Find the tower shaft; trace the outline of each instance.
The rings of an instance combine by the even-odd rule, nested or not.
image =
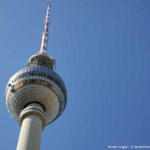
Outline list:
[[[38,116],[32,115],[31,115],[27,117],[23,120],[20,132],[17,148],[17,150],[40,150],[40,142],[42,121],[41,120]]]
[[[22,121],[21,124],[21,128],[18,142],[17,149],[18,150],[40,150],[40,142],[41,136],[43,125],[44,121],[43,123],[44,116],[42,111],[43,111],[42,107],[39,104],[33,103],[31,104],[21,112],[20,119]]]

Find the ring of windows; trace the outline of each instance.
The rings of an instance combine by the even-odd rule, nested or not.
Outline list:
[[[52,84],[44,80],[38,79],[28,79],[30,80],[25,80],[21,81],[16,84],[12,86],[11,87],[11,92],[14,92],[27,85],[35,84],[38,85],[36,84],[41,85],[42,85],[47,87],[51,89],[52,85]]]
[[[23,73],[19,75],[13,80],[12,81],[12,82],[16,82],[23,78],[30,77],[30,76],[34,76],[43,77],[48,79],[52,81],[58,85],[65,95],[66,98],[66,93],[64,88],[61,83],[60,81],[59,83],[59,81],[56,77],[51,75],[51,76],[48,74],[44,72],[35,71],[31,71],[29,72]],[[32,80],[38,80],[36,79],[29,79],[27,80],[23,80],[28,82],[29,80],[32,84]],[[8,84],[9,87],[11,84]],[[20,82],[19,82],[20,84],[22,83]],[[44,79],[43,81],[45,81]]]

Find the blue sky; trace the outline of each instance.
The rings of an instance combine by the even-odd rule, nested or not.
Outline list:
[[[0,91],[1,101],[0,108],[1,128],[0,141],[0,149],[7,150],[16,148],[20,128],[14,119],[11,118],[6,109],[3,98],[5,87],[9,78],[17,71],[25,66],[28,58],[39,50],[43,28],[43,21],[45,16],[47,5],[51,2],[52,8],[49,43],[48,44],[48,54],[56,58],[57,71],[66,83],[68,94],[68,101],[66,109],[62,116],[53,123],[45,128],[42,135],[41,150],[51,150],[108,150],[107,145],[150,145],[150,90],[150,73],[149,69],[150,59],[150,1],[146,0],[67,0],[39,0],[25,1],[13,0],[15,1],[0,0],[0,50],[1,54],[0,65],[1,70]]]

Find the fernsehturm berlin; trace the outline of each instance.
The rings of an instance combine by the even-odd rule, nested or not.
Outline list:
[[[37,54],[31,56],[27,62],[27,66],[23,68],[13,75],[8,82],[5,93],[5,100],[7,108],[12,117],[14,117],[20,125],[21,127],[20,133],[17,146],[17,150],[40,150],[40,145],[41,133],[45,126],[51,123],[57,119],[63,112],[65,108],[67,101],[67,93],[65,85],[63,81],[59,75],[55,71],[55,60],[53,57],[49,57],[47,53],[47,47],[49,32],[50,14],[51,8],[49,4],[48,6],[46,16],[44,24],[44,31],[42,37],[41,45],[40,49]]]

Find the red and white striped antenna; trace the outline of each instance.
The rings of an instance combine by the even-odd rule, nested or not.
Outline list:
[[[50,17],[51,7],[52,6],[48,5],[46,16],[44,24],[45,24],[44,27],[44,31],[42,37],[41,45],[39,53],[40,52],[42,54],[47,54],[47,50],[48,38],[48,33],[49,29]]]

